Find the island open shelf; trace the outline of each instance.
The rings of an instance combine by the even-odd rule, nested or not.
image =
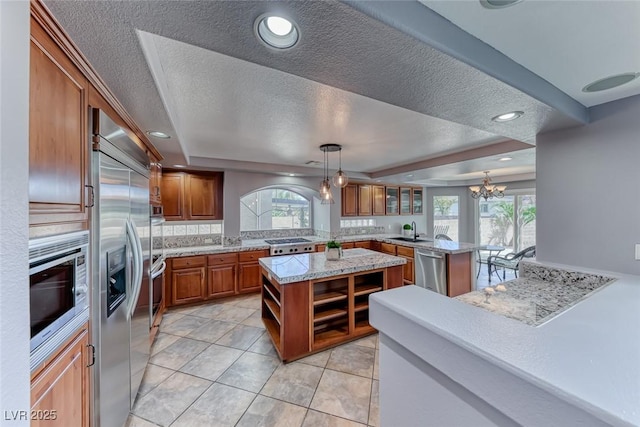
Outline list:
[[[403,285],[402,274],[402,258],[390,257],[399,259],[398,264],[389,266],[327,277],[315,278],[289,283],[279,283],[272,273],[263,266],[262,275],[262,318],[268,333],[281,359],[288,362],[325,349],[376,332],[369,324],[369,296],[373,293]]]

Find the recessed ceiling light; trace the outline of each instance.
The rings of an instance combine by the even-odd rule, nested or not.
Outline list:
[[[524,112],[520,111],[515,111],[507,113],[501,114],[492,118],[491,120],[495,122],[506,122],[511,121],[517,119],[523,115],[524,115]]]
[[[285,49],[290,48],[296,44],[299,39],[299,32],[294,22],[289,19],[279,16],[268,14],[263,14],[256,19],[254,26],[254,30],[259,40],[271,47],[279,49]]]
[[[640,76],[640,73],[629,72],[607,77],[602,79],[597,80],[585,86],[581,91],[588,93],[601,91],[617,87],[625,84],[630,82]]]
[[[150,136],[163,139],[169,139],[170,137],[169,135],[163,132],[157,131],[147,131],[146,133]]]
[[[491,9],[498,9],[508,7],[516,4],[521,2],[523,0],[480,0],[481,5],[486,8]]]
[[[173,166],[173,167],[178,168],[186,168],[186,166],[184,165],[176,164],[174,165]]]
[[[413,177],[413,174],[410,174],[406,175],[407,178],[409,178]]]
[[[294,173],[290,173],[288,174],[290,177],[294,177],[296,175]]]
[[[512,157],[510,157],[506,156],[508,157],[503,157],[498,160],[503,162],[505,161],[509,161],[512,160]]]

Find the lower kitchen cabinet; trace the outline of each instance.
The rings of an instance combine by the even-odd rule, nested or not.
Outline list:
[[[257,291],[260,291],[262,284],[262,278],[261,268],[258,261],[259,258],[269,256],[269,250],[260,250],[258,251],[253,251],[241,252],[239,255],[239,268],[238,293],[245,293]]]
[[[90,379],[91,369],[88,365],[92,364],[88,338],[88,322],[64,345],[60,351],[47,360],[43,366],[32,375],[31,384],[31,426],[61,427],[78,426],[86,427],[90,425],[89,421],[90,401]]]
[[[396,251],[397,249],[397,256],[405,258],[407,262],[403,267],[403,281],[405,285],[411,284],[415,284],[415,278],[414,255],[414,248],[408,247],[398,245]]]
[[[238,258],[236,253],[212,255],[207,257],[207,298],[211,298],[229,296],[235,294],[237,279],[237,274],[238,268],[237,264]]]
[[[206,256],[192,256],[172,259],[170,263],[171,270],[170,277],[170,296],[171,305],[177,305],[191,303],[200,301],[205,298],[206,280],[205,270],[206,266]]]
[[[170,259],[168,265],[170,278],[166,286],[168,306],[196,303],[243,293],[258,292],[261,287],[261,272],[258,258],[270,256],[268,250],[256,250],[201,256],[182,257]]]
[[[200,301],[204,299],[205,283],[205,267],[198,267],[196,268],[188,268],[172,271],[171,279],[172,287],[172,301],[173,305],[185,304]]]

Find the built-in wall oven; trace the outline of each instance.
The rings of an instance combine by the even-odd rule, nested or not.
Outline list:
[[[88,319],[88,281],[87,276],[89,233],[85,231],[36,239],[29,241],[30,285],[30,316],[31,336],[30,345],[33,359],[34,352],[43,347],[57,348],[67,338],[66,334],[60,332],[64,329],[72,329],[80,325]],[[46,357],[46,350],[40,358]]]

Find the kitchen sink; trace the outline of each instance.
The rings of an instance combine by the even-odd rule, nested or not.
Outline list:
[[[409,242],[431,242],[434,240],[430,238],[419,238],[415,239],[410,237],[394,237],[396,238],[391,238],[389,239],[396,240],[397,240]]]

